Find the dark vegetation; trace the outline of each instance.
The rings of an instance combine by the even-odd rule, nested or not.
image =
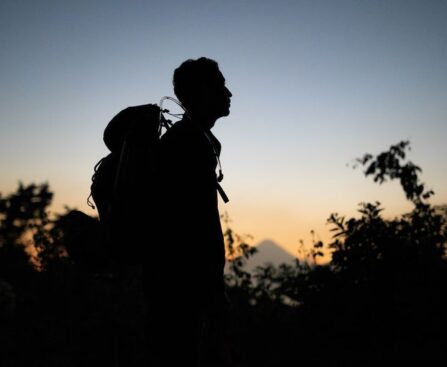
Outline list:
[[[231,306],[226,328],[234,366],[280,366],[312,364],[318,366],[377,366],[383,363],[399,365],[410,363],[431,365],[447,361],[446,335],[447,317],[446,207],[432,207],[428,201],[432,194],[419,179],[420,168],[405,159],[409,142],[402,142],[377,156],[366,155],[355,163],[365,168],[365,174],[380,183],[390,180],[399,180],[407,199],[413,203],[413,211],[391,220],[384,219],[379,202],[361,204],[358,217],[348,218],[333,213],[327,220],[335,236],[329,245],[317,241],[304,257],[294,263],[258,268],[253,275],[244,270],[245,260],[257,251],[231,230],[225,217],[227,252],[230,264],[226,279]],[[47,210],[53,196],[48,185],[20,185],[16,192],[0,199],[0,366],[92,366],[96,365],[125,366],[139,366],[143,364],[143,339],[144,305],[141,283],[141,269],[137,266],[117,266],[110,262],[98,248],[95,234],[88,231],[97,220],[67,209],[66,213],[50,218]],[[325,265],[316,260],[326,251],[331,252],[331,261]],[[169,259],[159,259],[166,262],[167,272],[170,265]]]

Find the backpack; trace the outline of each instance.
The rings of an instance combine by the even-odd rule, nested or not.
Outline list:
[[[118,113],[109,123],[104,132],[104,143],[111,152],[95,165],[92,179],[91,192],[87,202],[93,208],[97,208],[99,216],[99,240],[103,255],[116,264],[134,265],[141,263],[143,246],[137,232],[142,229],[136,223],[138,216],[138,206],[142,193],[149,190],[148,181],[143,182],[142,177],[148,173],[157,143],[160,139],[163,126],[166,130],[172,125],[170,120],[165,119],[159,106],[152,104],[138,106],[129,107]],[[90,201],[90,196],[94,200],[95,206]]]

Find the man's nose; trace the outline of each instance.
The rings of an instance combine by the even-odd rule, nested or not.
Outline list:
[[[226,87],[225,88],[226,92],[229,97],[232,97],[232,94],[230,90]]]

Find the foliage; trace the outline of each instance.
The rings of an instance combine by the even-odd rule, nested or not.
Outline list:
[[[391,180],[398,179],[406,195],[407,199],[416,204],[422,203],[423,200],[428,198],[435,193],[431,190],[426,190],[424,184],[420,182],[418,175],[422,170],[410,161],[404,162],[406,155],[406,150],[410,150],[410,145],[409,141],[402,141],[397,144],[390,147],[388,151],[382,153],[375,157],[370,154],[365,154],[362,158],[358,158],[356,162],[367,167],[365,171],[366,176],[373,175],[374,181],[381,184],[388,179]]]
[[[19,182],[19,186],[16,192],[5,197],[0,197],[0,278],[12,282],[22,285],[30,275],[33,270],[33,264],[37,267],[39,258],[42,259],[47,256],[47,252],[50,247],[50,240],[48,232],[48,226],[49,222],[47,208],[51,202],[53,194],[51,193],[47,184],[37,185],[33,184],[26,186]]]
[[[252,274],[245,269],[246,261],[256,254],[256,248],[249,245],[250,237],[238,235],[231,227],[228,215],[222,217],[227,258],[226,284],[231,305],[227,323],[234,363],[240,366],[267,366],[304,364],[377,366],[386,362],[434,364],[447,361],[445,349],[445,330],[447,326],[445,287],[447,280],[446,248],[447,244],[446,206],[432,206],[429,201],[433,193],[420,180],[421,169],[406,159],[409,143],[401,142],[376,156],[369,154],[355,161],[365,168],[364,174],[380,184],[393,180],[399,180],[406,197],[414,206],[411,212],[390,220],[383,217],[383,209],[379,202],[360,204],[358,217],[347,218],[334,212],[327,221],[334,235],[329,244],[314,240],[312,248],[307,251],[301,243],[300,258],[288,265],[258,267]],[[102,363],[131,366],[142,365],[144,305],[140,282],[140,270],[112,269],[103,266],[94,233],[98,220],[72,209],[49,219],[48,208],[53,196],[47,184],[26,186],[21,183],[16,192],[0,199],[0,341],[8,353],[0,356],[0,364],[5,366],[36,365],[92,365]],[[318,260],[326,250],[332,254],[328,264],[319,264]],[[28,354],[20,353],[22,345],[27,345]]]
[[[412,211],[392,220],[385,219],[382,214],[383,210],[379,202],[359,204],[360,217],[346,218],[335,213],[330,215],[328,222],[334,234],[333,240],[327,246],[320,241],[316,241],[303,260],[277,267],[269,266],[257,269],[247,290],[252,298],[253,314],[262,310],[264,316],[273,317],[278,321],[278,326],[269,325],[269,334],[277,336],[279,331],[293,339],[302,341],[302,334],[289,333],[280,325],[281,315],[272,313],[272,305],[289,306],[288,312],[281,308],[281,314],[288,314],[288,325],[295,330],[300,329],[308,338],[317,337],[320,343],[306,343],[306,350],[313,356],[307,356],[308,360],[319,364],[348,365],[354,360],[363,365],[374,365],[395,360],[445,361],[447,357],[441,345],[446,341],[444,330],[447,325],[447,318],[444,311],[447,307],[444,288],[447,281],[447,266],[446,261],[447,231],[445,206],[434,207],[427,201],[434,193],[426,188],[419,178],[421,169],[410,161],[406,161],[406,152],[409,148],[409,142],[401,142],[376,156],[367,154],[355,162],[366,167],[365,175],[373,177],[375,182],[382,183],[391,180],[399,180],[407,199],[415,205]],[[316,260],[324,251],[331,251],[331,261],[325,265],[318,265]],[[317,356],[323,347],[329,356]],[[411,358],[406,353],[408,349],[412,350]],[[275,343],[275,339],[269,338],[270,343]]]
[[[229,270],[225,276],[225,280],[229,287],[238,288],[246,292],[249,292],[252,286],[252,275],[247,271],[244,268],[248,259],[256,254],[257,250],[256,248],[249,245],[247,241],[250,237],[237,234],[233,230],[229,225],[230,221],[228,214],[225,214],[220,217],[224,225],[224,232],[223,234],[225,242],[226,257],[228,262],[228,270]]]

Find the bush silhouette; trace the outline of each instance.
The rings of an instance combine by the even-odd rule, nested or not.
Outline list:
[[[226,279],[230,309],[226,328],[225,349],[233,366],[281,366],[311,363],[318,366],[353,365],[376,366],[385,362],[399,364],[419,362],[429,364],[446,362],[445,338],[447,300],[444,293],[447,279],[446,249],[447,241],[446,206],[433,207],[428,201],[433,194],[419,179],[420,168],[406,159],[410,143],[402,141],[376,156],[368,154],[356,161],[356,165],[364,167],[364,173],[380,184],[390,180],[399,180],[406,198],[413,203],[413,210],[394,219],[385,219],[382,214],[383,209],[379,202],[360,204],[358,217],[347,218],[335,213],[327,219],[335,237],[327,244],[318,241],[292,264],[259,267],[253,274],[244,269],[247,258],[256,255],[256,249],[249,245],[249,237],[240,236],[232,230],[227,216],[223,218],[228,260]],[[53,195],[47,184],[20,185],[15,193],[0,197],[0,339],[1,346],[0,365],[5,366],[46,365],[76,366],[108,363],[118,366],[138,366],[143,363],[144,347],[143,326],[145,309],[141,286],[141,269],[137,267],[115,267],[107,265],[106,255],[96,248],[95,228],[98,220],[71,209],[50,219],[48,211]],[[324,264],[316,260],[325,252],[330,252],[331,260]],[[169,273],[169,259],[159,259]]]

